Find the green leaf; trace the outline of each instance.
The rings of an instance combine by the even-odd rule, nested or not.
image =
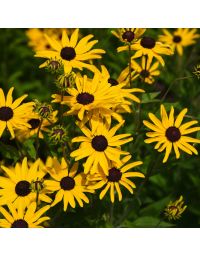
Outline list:
[[[36,159],[36,152],[34,144],[34,140],[28,139],[30,140],[26,140],[23,144],[24,148],[25,148],[26,152],[32,159]]]
[[[142,216],[151,215],[158,216],[162,213],[164,209],[170,201],[170,196],[168,196],[156,202],[152,203],[149,205],[142,209],[141,208],[140,215]]]
[[[132,223],[132,227],[144,227],[142,228],[147,227],[170,227],[174,226],[174,224],[163,221],[160,221],[160,219],[155,217],[147,216],[143,216],[145,217],[140,217]]]
[[[3,156],[3,158],[12,159],[16,162],[19,158],[19,154],[17,149],[13,146],[11,145],[7,145],[1,142],[0,143],[0,151]]]

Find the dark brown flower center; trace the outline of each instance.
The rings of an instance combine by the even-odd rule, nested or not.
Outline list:
[[[174,36],[173,38],[173,42],[177,43],[181,42],[182,38],[181,37],[177,35],[178,36]]]
[[[72,190],[74,188],[75,184],[75,183],[74,179],[68,176],[67,177],[63,177],[60,182],[60,187],[64,190]]]
[[[31,191],[30,184],[29,182],[24,180],[25,181],[20,181],[16,184],[15,189],[16,194],[19,196],[23,196],[23,197],[28,195]]]
[[[150,75],[149,71],[145,70],[142,70],[140,73],[140,75],[144,78],[150,77],[148,76]]]
[[[81,104],[86,105],[92,103],[94,101],[94,97],[93,95],[86,92],[84,92],[79,94],[78,94],[76,98],[77,102]]]
[[[21,219],[14,221],[11,226],[11,228],[28,228],[28,224],[25,220]]]
[[[28,122],[31,126],[30,130],[31,128],[31,130],[35,129],[39,127],[40,121],[39,119],[33,118],[34,119],[30,119]]]
[[[176,127],[172,126],[167,129],[165,134],[167,138],[170,142],[174,142],[178,141],[181,137],[181,135],[180,130]]]
[[[154,48],[156,43],[154,39],[150,37],[144,37],[142,38],[140,43],[142,47],[150,49]]]
[[[76,57],[76,53],[74,48],[70,47],[66,47],[62,48],[62,49],[60,53],[61,58],[65,60],[69,60],[68,61],[72,60]]]
[[[125,32],[124,32],[122,36],[123,40],[125,40],[129,42],[130,42],[134,39],[135,35],[134,32],[133,32],[129,30]]]
[[[92,147],[97,151],[103,151],[107,148],[108,144],[108,142],[106,138],[102,135],[97,135],[99,136],[95,136],[92,140]]]
[[[109,170],[109,174],[107,178],[109,180],[107,181],[114,182],[118,182],[121,178],[122,174],[119,169],[118,169],[114,167]]]
[[[108,80],[108,84],[109,82],[112,86],[117,85],[119,84],[117,80],[112,78],[109,78]]]
[[[3,106],[5,107],[1,107],[0,110],[0,120],[2,121],[6,121],[10,120],[13,116],[13,110],[9,107]]]

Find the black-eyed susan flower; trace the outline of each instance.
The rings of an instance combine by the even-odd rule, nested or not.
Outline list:
[[[37,134],[39,126],[40,126],[39,134],[39,138],[43,139],[44,137],[43,132],[47,132],[49,131],[48,127],[53,124],[57,121],[57,116],[56,118],[57,112],[58,111],[54,111],[50,119],[46,119],[41,120],[41,117],[36,112],[32,111],[29,116],[27,120],[27,121],[30,126],[29,128],[27,127],[22,130],[17,130],[16,133],[16,138],[21,141],[23,141]]]
[[[186,210],[187,206],[188,205],[184,205],[184,203],[183,196],[180,196],[180,198],[173,202],[171,200],[170,202],[165,209],[164,212],[165,217],[169,218],[167,219],[170,220],[175,220],[179,219],[185,210]]]
[[[121,28],[117,29],[110,32],[115,36],[121,41],[126,43],[130,43],[134,41],[135,40],[136,40],[142,36],[146,30],[147,29],[139,28]]]
[[[97,69],[93,65],[85,62],[93,59],[97,59],[101,58],[101,54],[105,53],[105,51],[101,49],[91,49],[99,40],[88,41],[94,36],[91,34],[83,38],[78,42],[79,29],[75,29],[70,38],[70,40],[65,30],[63,30],[62,37],[61,41],[56,40],[46,35],[46,38],[51,46],[55,50],[37,51],[35,57],[39,57],[44,58],[61,60],[64,66],[64,70],[66,74],[70,73],[74,67],[75,68],[81,70],[85,68],[94,72]],[[44,68],[47,64],[46,62],[39,66]]]
[[[85,118],[89,119],[94,115],[100,114],[101,117],[111,115],[119,121],[122,121],[122,118],[113,111],[112,112],[111,107],[121,102],[121,98],[117,96],[117,92],[113,90],[108,82],[107,78],[103,78],[97,71],[92,79],[89,79],[85,74],[84,76],[78,75],[76,77],[75,87],[67,89],[69,96],[64,96],[63,99],[62,104],[67,104],[70,108],[70,110],[63,114],[66,115],[78,115],[78,117],[81,121]],[[51,96],[55,99],[51,102],[61,102],[61,96],[56,94]],[[85,115],[89,115],[89,118],[87,116]]]
[[[169,45],[165,44],[155,40],[152,37],[148,37],[146,36],[131,44],[131,50],[132,50],[136,51],[134,55],[133,54],[132,59],[138,58],[144,56],[142,55],[148,56],[151,62],[154,56],[164,67],[165,63],[161,55],[172,55],[173,53],[173,51]],[[128,50],[128,46],[122,46],[118,48],[118,52],[125,51],[123,50]]]
[[[159,62],[157,61],[152,64],[152,59],[147,58],[144,56],[142,56],[141,63],[141,65],[140,65],[133,59],[132,58],[131,64],[131,68],[133,71],[135,75],[133,76],[132,80],[135,80],[138,76],[144,83],[151,84],[155,81],[154,76],[158,76],[160,75],[160,71],[158,70],[159,64]],[[123,79],[128,79],[129,73],[129,67],[127,67],[122,71],[121,75],[125,78]]]
[[[2,165],[1,164],[1,168],[8,177],[0,177],[0,205],[8,204],[9,203],[13,203],[16,207],[21,208],[28,207],[31,202],[36,201],[38,194],[32,188],[32,183],[40,180],[44,177],[45,173],[38,170],[39,166],[40,160],[38,160],[31,164],[27,164],[27,158],[24,158],[21,164],[17,162],[14,168],[9,168]],[[51,199],[45,193],[45,189],[42,189],[40,192],[38,197],[39,201],[43,201],[47,203],[51,203]]]
[[[100,166],[98,170],[99,172],[95,174],[88,177],[90,182],[91,181],[97,182],[93,185],[89,185],[89,188],[91,188],[95,190],[98,189],[102,189],[101,194],[100,192],[99,198],[102,199],[108,191],[109,189],[110,191],[110,198],[112,203],[114,203],[115,199],[115,191],[117,192],[118,198],[120,202],[122,199],[122,193],[120,187],[121,186],[125,187],[132,195],[133,193],[133,188],[136,188],[136,185],[128,178],[133,177],[139,177],[144,178],[144,176],[142,173],[138,172],[128,171],[131,169],[142,164],[143,163],[142,161],[138,161],[127,164],[126,164],[130,158],[132,156],[125,156],[120,163],[110,162],[107,167],[109,168],[105,171],[106,170],[101,168]],[[107,172],[107,174],[104,173]]]
[[[191,45],[196,43],[196,39],[200,37],[199,33],[198,35],[197,33],[197,29],[181,28],[179,28],[170,33],[170,31],[166,29],[163,29],[163,31],[164,35],[160,35],[159,38],[160,41],[166,43],[171,46],[173,50],[177,50],[178,53],[181,57],[183,54],[183,48]]]
[[[89,203],[89,199],[88,198],[85,194],[85,192],[88,192],[93,193],[93,190],[88,190],[86,185],[85,184],[85,175],[82,173],[77,174],[78,167],[78,163],[74,164],[71,169],[68,169],[68,165],[63,157],[61,160],[61,164],[57,159],[58,158],[53,158],[52,161],[52,167],[51,167],[47,169],[53,180],[45,180],[44,184],[47,190],[52,193],[56,192],[55,198],[51,206],[53,206],[60,202],[62,200],[63,200],[64,206],[64,211],[66,211],[69,205],[73,208],[77,207],[76,206],[76,200],[80,206],[83,207],[83,202],[88,203]]]
[[[9,204],[7,205],[9,210],[8,212],[4,207],[0,206],[0,212],[4,217],[4,219],[0,219],[0,227],[3,228],[42,228],[41,223],[50,219],[50,217],[46,216],[41,217],[50,207],[51,206],[47,205],[37,210],[37,206],[35,202],[33,202],[27,207],[29,208],[19,208],[15,206],[13,205],[15,204]]]
[[[200,143],[200,139],[197,139],[187,136],[189,134],[200,130],[200,127],[190,127],[199,122],[194,120],[182,124],[183,118],[187,112],[187,108],[183,109],[175,119],[174,114],[174,109],[172,106],[168,117],[166,112],[165,107],[161,104],[160,111],[161,121],[153,114],[149,112],[149,117],[153,123],[153,124],[145,120],[142,122],[150,129],[154,131],[145,133],[149,138],[145,139],[145,143],[149,143],[156,142],[156,144],[154,148],[161,152],[165,150],[165,155],[163,161],[163,163],[167,161],[172,149],[174,149],[177,160],[180,156],[179,149],[191,155],[193,154],[199,154],[195,147],[189,143]]]
[[[13,101],[12,92],[13,94],[14,87],[10,88],[6,97],[6,99],[3,91],[0,87],[0,138],[6,128],[8,129],[13,139],[15,136],[15,129],[23,129],[26,127],[30,128],[30,126],[27,122],[27,118],[32,108],[33,102],[25,103],[21,104],[23,100],[28,96],[24,95]]]
[[[88,157],[84,165],[84,171],[86,175],[89,171],[91,174],[98,171],[99,164],[105,172],[105,174],[108,174],[108,163],[110,160],[115,162],[120,163],[120,155],[126,155],[130,153],[120,150],[120,146],[129,142],[133,140],[130,134],[123,134],[115,135],[118,129],[123,125],[124,121],[111,128],[104,123],[100,122],[96,125],[92,126],[91,131],[85,126],[80,127],[81,131],[83,132],[85,136],[80,136],[72,139],[72,142],[82,142],[79,148],[70,154],[71,157],[75,157],[75,161]]]

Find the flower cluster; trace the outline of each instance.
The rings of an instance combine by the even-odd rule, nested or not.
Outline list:
[[[69,30],[65,29],[29,29],[27,33],[29,44],[35,51],[35,57],[46,59],[40,66],[50,72],[55,79],[51,102],[41,102],[36,99],[31,102],[21,103],[28,95],[24,95],[13,101],[12,95],[14,88],[10,88],[5,98],[4,91],[0,87],[0,139],[8,131],[22,150],[19,159],[10,164],[6,162],[1,162],[0,169],[0,227],[25,228],[50,226],[45,221],[51,221],[49,211],[60,203],[64,211],[71,211],[78,206],[82,207],[90,202],[97,193],[101,201],[107,195],[111,202],[122,201],[126,191],[133,194],[137,183],[132,178],[146,178],[140,187],[148,181],[150,167],[142,169],[145,158],[142,153],[135,153],[135,141],[140,135],[146,144],[156,143],[154,148],[159,152],[164,152],[163,164],[169,161],[170,155],[174,150],[176,159],[180,158],[180,150],[190,154],[198,154],[196,144],[200,143],[200,139],[188,135],[200,131],[200,127],[194,126],[198,120],[184,121],[188,109],[184,108],[176,117],[174,107],[167,113],[167,106],[161,99],[160,110],[160,119],[157,115],[157,110],[153,113],[148,113],[149,121],[143,119],[141,112],[143,100],[149,93],[147,84],[154,84],[156,79],[161,73],[160,66],[165,66],[165,55],[172,56],[176,49],[180,57],[183,53],[183,48],[195,43],[195,39],[200,38],[195,29],[178,29],[171,33],[164,28],[163,34],[157,39],[147,35],[149,29],[137,28],[122,28],[111,32],[124,45],[117,48],[118,53],[128,51],[127,66],[121,70],[117,77],[103,64],[98,65],[94,62],[101,59],[106,50],[92,47],[97,44],[99,40],[92,40],[92,34],[82,37],[78,29]],[[178,200],[170,203],[165,210],[165,216],[169,219],[178,219],[186,208],[183,204],[183,196]],[[138,130],[126,128],[128,113],[132,124],[140,126]],[[30,156],[23,145],[29,139],[33,142]],[[151,129],[145,134],[148,138],[144,139],[145,128]],[[199,75],[196,67],[194,74]]]

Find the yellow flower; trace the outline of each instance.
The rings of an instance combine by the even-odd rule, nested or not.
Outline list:
[[[81,121],[87,119],[91,119],[92,115],[97,115],[98,113],[101,117],[110,115],[117,119],[118,121],[122,121],[122,118],[113,111],[111,109],[112,106],[120,103],[122,98],[118,98],[117,92],[112,89],[111,85],[106,78],[103,79],[99,72],[96,72],[93,79],[89,79],[85,74],[84,76],[78,75],[76,77],[75,87],[67,89],[69,96],[64,96],[62,103],[68,105],[71,109],[63,115],[78,115],[78,117]],[[61,95],[51,95],[55,99],[51,102],[61,102]]]
[[[128,160],[129,160],[131,156],[127,156],[122,159],[122,162],[118,163],[110,162],[107,167],[106,171],[100,167],[99,169],[99,173],[92,175],[89,177],[89,181],[96,181],[96,184],[88,186],[88,188],[97,189],[103,188],[99,196],[100,199],[104,199],[103,198],[110,188],[110,198],[112,203],[114,203],[115,199],[115,191],[116,189],[119,201],[123,200],[122,199],[122,193],[120,187],[120,185],[124,186],[127,190],[128,189],[131,194],[133,194],[133,188],[136,188],[135,184],[127,178],[132,177],[140,177],[144,178],[144,176],[142,173],[129,171],[130,172],[126,172],[130,169],[133,168],[142,164],[144,162],[138,161],[132,163],[126,164]],[[107,172],[107,174],[104,173]]]
[[[94,72],[97,68],[93,65],[84,62],[94,59],[98,59],[101,58],[101,54],[105,53],[105,51],[101,49],[90,49],[98,42],[97,40],[89,41],[93,36],[91,34],[83,38],[78,42],[78,37],[79,29],[75,29],[75,30],[72,34],[70,40],[65,30],[63,30],[61,42],[49,37],[47,34],[46,37],[49,43],[54,50],[39,51],[37,52],[36,53],[35,57],[38,57],[50,59],[54,59],[61,60],[64,66],[64,70],[66,74],[70,73],[72,70],[72,68],[76,68],[80,70],[84,68],[86,68]],[[39,67],[44,67],[48,64],[45,62]]]
[[[160,75],[160,71],[158,70],[159,62],[157,61],[152,64],[152,59],[147,58],[144,56],[142,56],[141,63],[141,65],[140,65],[133,59],[132,58],[131,64],[131,68],[135,74],[135,76],[131,79],[133,80],[137,78],[139,76],[142,81],[148,84],[152,84],[155,81],[154,76],[158,76]],[[126,67],[122,72],[123,77],[127,79],[128,79],[129,75],[129,67]]]
[[[179,28],[177,29],[171,33],[166,29],[163,29],[163,31],[164,35],[160,35],[159,38],[160,41],[169,44],[172,48],[173,50],[177,50],[178,53],[181,57],[183,54],[183,48],[191,45],[196,43],[195,39],[199,38],[200,36],[198,33],[197,35],[197,29],[181,28]]]
[[[167,161],[170,153],[174,148],[177,160],[180,156],[179,148],[180,149],[191,155],[193,153],[197,155],[198,153],[196,149],[189,143],[200,143],[200,139],[196,139],[185,135],[189,134],[200,130],[200,127],[190,127],[199,122],[194,120],[183,124],[182,123],[184,117],[187,112],[186,108],[182,110],[179,114],[175,120],[174,115],[174,108],[172,107],[168,118],[167,114],[164,106],[161,104],[160,111],[161,121],[153,114],[149,112],[149,117],[153,123],[153,124],[145,120],[143,122],[147,127],[154,131],[152,132],[147,132],[146,135],[151,138],[148,138],[144,141],[147,143],[157,142],[154,148],[161,152],[166,150],[164,159],[163,160],[163,164]]]
[[[60,164],[56,158],[52,158],[52,167],[47,169],[53,180],[48,180],[44,181],[44,184],[46,188],[50,192],[56,192],[56,195],[54,200],[51,206],[55,206],[58,203],[63,199],[64,205],[64,211],[66,211],[69,204],[72,208],[76,208],[76,204],[75,199],[76,199],[78,203],[82,208],[83,206],[83,200],[85,203],[89,203],[89,199],[87,197],[84,193],[87,192],[93,193],[95,191],[91,190],[88,190],[85,184],[85,176],[83,173],[77,174],[78,167],[78,163],[75,163],[69,171],[68,166],[64,158],[63,157]]]
[[[17,162],[14,169],[3,166],[0,167],[5,173],[9,177],[0,177],[0,205],[8,204],[13,202],[16,207],[21,208],[28,207],[31,202],[36,201],[37,196],[36,192],[31,189],[31,184],[36,181],[41,180],[45,174],[44,172],[38,170],[40,159],[31,164],[27,165],[27,158],[24,158],[21,164]],[[45,202],[50,203],[51,199],[45,194],[45,189],[41,189],[38,199]]]
[[[127,43],[132,43],[130,42],[137,40],[140,36],[141,38],[142,34],[146,31],[146,29],[140,28],[121,28],[117,29],[113,31],[110,32],[115,36],[121,41]]]
[[[72,142],[81,142],[80,148],[74,151],[70,154],[71,157],[75,157],[75,161],[79,160],[83,158],[88,157],[84,166],[84,171],[86,175],[89,171],[91,174],[96,172],[99,165],[101,166],[106,175],[108,172],[108,164],[110,160],[115,162],[120,163],[120,155],[124,154],[125,155],[130,153],[121,150],[119,146],[123,144],[127,143],[133,140],[130,134],[125,134],[115,135],[116,131],[123,125],[124,121],[111,128],[105,124],[101,122],[94,126],[93,125],[90,131],[86,126],[82,126],[80,129],[86,136],[80,136],[72,139]]]
[[[16,138],[20,141],[23,141],[37,134],[40,123],[41,125],[40,129],[39,134],[39,138],[43,139],[44,138],[43,134],[43,130],[45,132],[48,132],[49,131],[48,126],[52,125],[53,124],[57,121],[56,114],[57,116],[58,111],[54,111],[52,114],[52,119],[51,117],[49,121],[48,119],[43,119],[41,124],[41,119],[37,112],[32,111],[29,116],[28,121],[27,121],[30,126],[29,129],[27,126],[25,129],[21,130],[17,130],[16,134]]]
[[[27,122],[27,118],[30,113],[32,108],[33,102],[25,103],[21,104],[23,100],[28,96],[24,95],[14,101],[12,95],[14,88],[13,86],[12,88],[10,88],[6,98],[5,98],[3,90],[0,87],[0,138],[7,127],[13,139],[15,136],[14,129],[23,129],[27,127],[30,128],[30,126]]]
[[[138,58],[144,56],[142,55],[148,56],[150,62],[151,61],[154,56],[164,67],[165,64],[163,58],[162,59],[161,55],[172,55],[173,53],[173,52],[169,45],[164,44],[158,41],[156,41],[151,37],[144,37],[140,39],[132,44],[131,45],[131,50],[132,50],[136,51],[134,55],[133,54],[132,59]],[[118,48],[118,52],[125,51],[123,50],[128,50],[128,46],[122,46]]]
[[[171,200],[170,202],[166,208],[164,212],[164,214],[168,219],[169,220],[175,220],[179,219],[184,211],[186,210],[187,206],[188,205],[184,205],[183,207],[184,202],[183,200],[183,196],[179,196],[181,197],[177,200],[173,202]]]
[[[14,204],[8,204],[8,208],[10,212],[6,211],[3,207],[0,207],[0,212],[4,217],[6,219],[0,219],[0,227],[5,228],[41,228],[43,227],[39,225],[43,222],[50,219],[51,218],[46,216],[42,217],[41,216],[51,207],[48,205],[43,207],[36,211],[37,207],[36,202],[32,202],[26,209],[24,208],[19,208],[14,206]]]

